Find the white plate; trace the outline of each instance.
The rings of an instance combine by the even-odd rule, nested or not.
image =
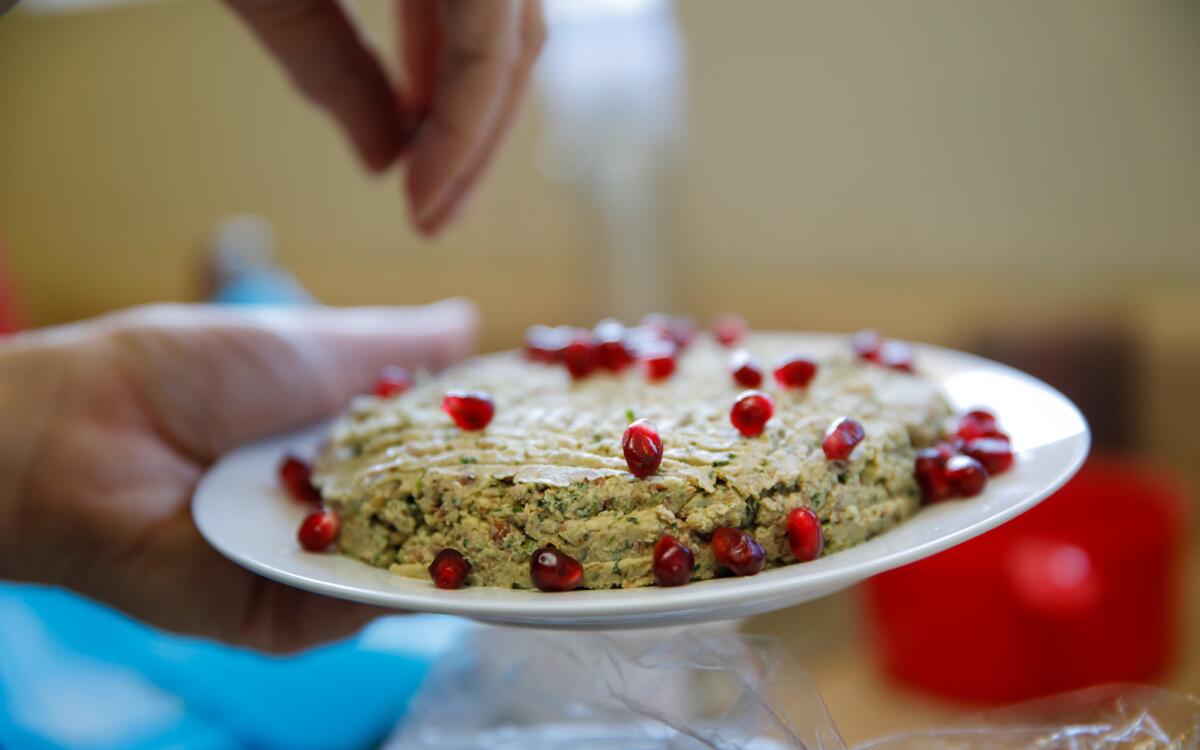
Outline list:
[[[1029,509],[1069,479],[1085,459],[1090,441],[1088,427],[1076,407],[1055,390],[1031,376],[981,358],[931,346],[916,347],[921,372],[940,381],[956,408],[983,405],[994,411],[1011,438],[1018,457],[1012,470],[992,480],[981,497],[929,506],[898,527],[860,545],[813,562],[768,570],[754,577],[711,580],[678,587],[548,593],[479,587],[444,592],[427,581],[404,578],[340,555],[306,553],[297,546],[295,534],[305,509],[285,496],[277,484],[277,466],[287,451],[311,455],[325,430],[324,425],[242,447],[221,459],[203,479],[194,497],[193,514],[202,535],[225,556],[266,577],[323,594],[407,610],[454,614],[491,622],[563,628],[611,628],[673,625],[748,616],[819,598],[875,574],[923,558],[982,533]],[[846,346],[843,335],[800,334],[800,349],[813,355],[830,354]]]

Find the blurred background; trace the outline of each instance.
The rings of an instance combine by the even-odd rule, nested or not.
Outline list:
[[[255,214],[271,226],[254,241],[276,247],[277,264],[319,300],[338,305],[417,303],[463,294],[481,305],[484,349],[512,347],[532,322],[588,324],[608,315],[632,320],[651,310],[678,310],[704,319],[734,309],[756,327],[850,331],[871,325],[893,335],[979,352],[1031,371],[1075,398],[1093,425],[1098,461],[1170,483],[1179,514],[1154,546],[1179,556],[1168,586],[1183,615],[1163,604],[1165,650],[1146,679],[1200,692],[1200,639],[1195,638],[1200,555],[1191,503],[1200,475],[1200,7],[1193,0],[830,1],[742,0],[561,0],[547,4],[552,33],[532,95],[498,161],[461,223],[429,243],[406,226],[397,176],[367,177],[332,124],[302,101],[234,17],[217,3],[188,0],[124,3],[26,1],[0,19],[0,261],[9,317],[28,327],[61,323],[140,303],[202,298],[214,229],[230,215]],[[962,710],[961,697],[907,687],[874,659],[861,597],[853,592],[749,622],[745,628],[782,636],[811,669],[848,741],[938,720]],[[390,4],[368,0],[356,4],[381,45],[392,46]]]

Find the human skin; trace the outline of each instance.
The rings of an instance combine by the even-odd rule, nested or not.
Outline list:
[[[519,108],[534,63],[546,39],[546,30],[540,0],[396,0],[397,35],[400,49],[399,81],[394,80],[375,48],[356,23],[347,5],[339,0],[225,0],[244,19],[266,49],[280,63],[299,90],[336,120],[369,170],[382,173],[399,160],[407,166],[404,185],[412,225],[427,236],[437,233],[457,216],[486,169]]]
[[[351,634],[381,610],[312,594],[266,580],[224,559],[202,539],[191,517],[190,501],[198,480],[219,456],[241,443],[333,415],[355,394],[366,391],[383,366],[393,364],[436,370],[467,354],[474,347],[476,314],[469,302],[452,300],[421,308],[280,308],[246,311],[206,306],[159,306],[135,309],[78,324],[16,335],[0,341],[0,578],[60,585],[110,605],[155,626],[270,651],[290,651]]]

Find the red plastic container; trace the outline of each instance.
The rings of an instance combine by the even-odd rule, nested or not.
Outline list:
[[[19,322],[15,297],[12,292],[5,256],[4,238],[0,235],[0,335],[13,332],[19,329]]]
[[[874,636],[887,673],[905,683],[949,697],[982,702],[1011,702],[1110,681],[1148,682],[1161,675],[1172,661],[1177,625],[1177,578],[1186,513],[1181,490],[1152,468],[1107,459],[1091,461],[1062,489],[1030,512],[987,534],[932,557],[873,578],[865,585]]]

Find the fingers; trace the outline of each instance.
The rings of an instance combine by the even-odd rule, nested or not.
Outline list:
[[[255,579],[241,610],[241,620],[231,623],[235,629],[225,639],[234,643],[266,651],[288,653],[353,635],[374,619],[387,614],[398,614],[394,610],[322,596],[264,579],[242,571]]]
[[[226,0],[244,19],[304,93],[338,121],[368,168],[378,172],[390,166],[404,149],[412,149],[406,187],[412,222],[420,232],[435,233],[455,216],[486,169],[516,113],[532,67],[546,35],[540,0],[399,0],[403,68],[407,79],[405,96],[399,97],[375,53],[339,0]]]
[[[121,554],[91,567],[69,585],[80,592],[106,602],[146,622],[177,632],[197,635],[270,652],[289,652],[350,636],[372,619],[395,611],[316,595],[265,579],[221,557],[199,534],[186,504]]]
[[[297,87],[338,121],[353,143],[360,157],[370,170],[380,171],[391,165],[401,150],[406,126],[395,91],[376,54],[355,24],[344,5],[336,0],[225,0],[229,5],[244,18],[260,40],[285,68]]]
[[[207,463],[238,444],[328,417],[344,407],[352,395],[367,392],[384,365],[393,364],[437,370],[468,354],[475,345],[476,311],[468,301],[450,300],[424,307],[376,308],[279,308],[245,311],[203,306],[168,306],[138,309],[107,319],[110,345],[121,371],[126,373],[160,433],[194,460]]]
[[[397,10],[400,29],[399,34],[402,69],[405,74],[405,97],[408,108],[420,118],[428,113],[433,96],[440,67],[439,63],[444,42],[439,8],[440,0],[399,0]]]
[[[532,70],[546,39],[546,30],[541,3],[535,0],[529,0],[524,5],[522,13],[520,55],[513,72],[511,88],[495,127],[487,135],[483,146],[464,173],[454,181],[438,208],[434,209],[421,228],[428,234],[435,234],[454,220],[467,203],[499,146],[505,137],[520,107]]]
[[[514,115],[532,64],[545,38],[539,3],[533,0],[442,0],[440,22],[445,37],[436,86],[429,103],[428,112],[412,140],[406,187],[414,225],[423,232],[434,232],[452,213],[485,168],[497,143]],[[427,0],[405,0],[400,21],[428,20]],[[406,63],[417,60],[417,68],[409,67],[411,81],[428,80],[427,56],[418,51],[406,52]],[[418,34],[413,31],[403,33],[406,41]],[[418,92],[424,92],[424,83],[417,83]]]

